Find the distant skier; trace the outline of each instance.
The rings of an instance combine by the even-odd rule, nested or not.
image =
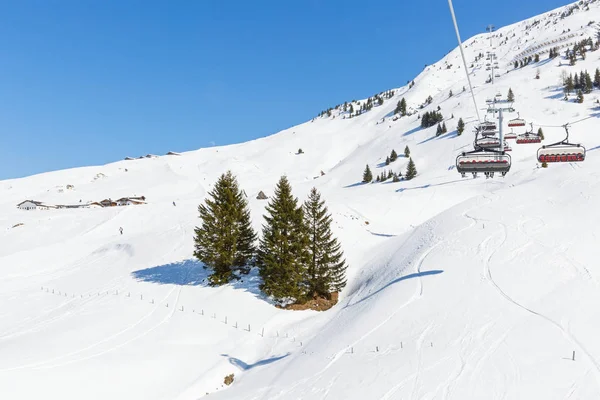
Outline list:
[[[121,226],[119,229],[121,236],[123,233],[123,229]]]
[[[176,206],[176,204],[173,200],[173,205]]]

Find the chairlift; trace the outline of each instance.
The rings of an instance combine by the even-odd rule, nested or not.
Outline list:
[[[499,173],[504,177],[511,167],[511,157],[503,152],[487,149],[480,148],[469,152],[464,152],[459,155],[456,160],[456,170],[465,178],[467,173],[471,173],[475,179],[479,173],[483,173],[488,178],[493,178],[495,173]]]
[[[506,140],[513,140],[517,139],[517,134],[512,131],[503,135]]]
[[[517,136],[516,143],[519,144],[526,144],[541,143],[541,138],[536,134],[534,134],[527,132],[525,134],[519,135]]]
[[[516,144],[526,144],[541,143],[542,141],[541,137],[533,132],[533,125],[531,122],[531,130],[517,136]]]
[[[476,138],[474,145],[475,148],[492,149],[496,149],[500,148],[500,139],[496,136],[484,136],[480,138]]]
[[[567,125],[564,126],[566,133],[566,138],[559,142],[548,145],[545,145],[538,149],[537,156],[539,162],[553,163],[558,162],[579,162],[585,160],[586,150],[583,145],[570,143],[568,141],[569,134]]]
[[[520,114],[517,118],[509,120],[508,125],[510,127],[521,127],[526,125],[526,121],[524,119],[520,118]]]

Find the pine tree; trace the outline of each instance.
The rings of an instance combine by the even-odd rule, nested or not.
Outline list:
[[[535,54],[534,62],[538,63],[540,60],[539,54]]]
[[[399,157],[398,156],[394,149],[393,149],[390,156],[390,161],[392,162],[397,161],[395,160]]]
[[[542,129],[541,126],[538,130],[537,134],[541,140],[544,140],[544,134]]]
[[[410,180],[416,177],[417,173],[416,167],[411,157],[409,160],[409,162],[407,167],[406,176],[405,174],[406,180]]]
[[[194,256],[212,270],[209,280],[211,285],[222,285],[232,280],[234,271],[248,273],[247,266],[255,255],[255,248],[256,234],[252,228],[250,214],[247,201],[239,187],[237,180],[230,170],[220,176],[205,202],[198,207],[199,214],[202,221],[201,227],[195,227],[195,247]]]
[[[457,125],[457,133],[459,136],[463,133],[465,126],[464,122],[462,118],[460,118]]]
[[[592,92],[593,88],[593,82],[589,73],[586,71],[584,75],[585,76],[584,81],[584,89],[586,94],[588,94]]]
[[[445,122],[443,122],[442,127],[442,133],[447,133],[447,128]]]
[[[368,165],[367,164],[365,170],[363,174],[363,178],[362,182],[364,183],[368,183],[372,181],[373,180],[373,176],[371,171]]]
[[[600,68],[597,68],[595,72],[594,80],[593,82],[596,87],[600,88]]]
[[[578,90],[577,93],[577,103],[583,103],[584,99],[584,96],[582,90]]]
[[[440,124],[438,123],[436,131],[436,136],[440,136],[442,133],[442,128]]]
[[[314,297],[318,296],[330,298],[330,293],[342,291],[346,284],[346,272],[347,266],[343,257],[341,246],[331,232],[331,225],[332,219],[325,204],[316,188],[313,188],[304,204],[304,220],[307,227],[309,236],[308,245],[308,259],[307,278],[308,294]]]
[[[393,174],[391,170],[388,171],[387,179],[391,179],[393,176]]]
[[[514,69],[517,69],[519,67],[519,63],[520,62],[516,61],[514,63]]]
[[[568,95],[574,90],[574,84],[572,75],[570,75],[566,78],[564,90],[567,96]]]
[[[386,158],[385,164],[388,165],[390,164],[390,158],[388,155]]]
[[[304,222],[304,213],[302,207],[298,205],[298,199],[293,197],[291,185],[284,175],[277,184],[272,199],[266,207],[265,223],[262,229],[262,235],[258,252],[257,263],[262,281],[260,288],[266,295],[271,296],[279,302],[289,299],[302,300],[306,295],[306,268],[308,260],[308,247],[309,243],[308,230]]]
[[[381,178],[379,174],[376,176],[376,182],[380,182],[381,180]]]
[[[410,150],[408,146],[406,146],[404,152],[405,157],[408,158],[410,155]]]
[[[400,179],[397,173],[394,173],[393,176],[393,182],[395,182],[395,183],[400,181]]]
[[[514,94],[512,90],[512,88],[509,88],[508,94],[507,97],[508,102],[514,102],[515,99]]]

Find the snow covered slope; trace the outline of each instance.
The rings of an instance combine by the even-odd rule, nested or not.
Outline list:
[[[513,167],[505,179],[461,178],[453,166],[458,153],[471,148],[476,115],[457,49],[416,76],[414,88],[399,87],[394,98],[356,118],[345,118],[341,111],[248,143],[55,172],[0,182],[0,397],[12,399],[49,398],[72,399],[196,399],[205,396],[220,399],[594,399],[600,396],[600,270],[596,233],[600,215],[594,206],[600,194],[597,88],[580,104],[562,101],[561,74],[597,68],[600,52],[590,52],[573,67],[560,57],[512,70],[512,62],[561,42],[569,44],[596,35],[600,1],[572,9],[568,6],[498,30],[493,39],[502,73],[493,86],[486,82],[485,58],[474,63],[475,56],[490,50],[489,35],[479,35],[464,42],[479,108],[485,108],[485,99],[513,88],[520,116],[544,129],[547,144],[564,138],[564,129],[549,127],[583,119],[571,127],[571,142],[582,142],[588,150],[587,161],[537,168],[536,145],[513,145]],[[350,266],[349,281],[338,305],[325,313],[281,311],[261,297],[255,271],[242,282],[214,289],[205,285],[206,270],[192,259],[193,228],[198,224],[196,208],[224,169],[233,170],[249,197],[255,229],[260,229],[266,201],[255,200],[260,189],[270,196],[277,179],[286,173],[301,201],[314,185],[324,194]],[[135,195],[146,197],[147,205],[95,209],[19,210],[14,206],[27,198],[53,204],[69,204]],[[404,171],[408,160],[403,157],[386,167],[384,161],[393,148],[401,155],[408,144],[419,175],[412,181],[360,184],[366,163],[376,176],[384,170]],[[393,121],[393,111],[402,96],[419,113],[441,108],[449,133],[435,137],[435,127],[422,130],[416,114]],[[464,134],[457,137],[455,129],[459,116],[468,123]],[[232,372],[235,380],[228,388],[222,380]],[[422,110],[418,108],[430,94],[434,100]]]

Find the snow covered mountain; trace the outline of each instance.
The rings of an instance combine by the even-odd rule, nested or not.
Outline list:
[[[427,68],[408,86],[396,88],[394,97],[351,119],[341,109],[268,137],[241,144],[47,173],[16,180],[0,181],[0,398],[121,399],[254,399],[595,399],[600,397],[600,273],[596,232],[600,214],[593,205],[600,196],[598,87],[577,104],[574,95],[564,102],[561,75],[586,70],[592,74],[599,65],[600,51],[590,51],[572,67],[563,52],[587,37],[597,40],[600,1],[579,2],[497,30],[491,38],[501,68],[494,84],[488,83],[485,54],[491,50],[489,33],[478,35],[463,42],[481,118],[487,113],[485,99],[514,90],[514,107],[536,130],[542,125],[546,144],[564,139],[563,123],[579,121],[570,127],[570,140],[588,148],[585,162],[552,164],[540,169],[535,154],[540,145],[512,143],[512,168],[505,178],[461,178],[454,165],[458,153],[471,149],[476,116],[458,48]],[[242,282],[214,289],[205,285],[206,270],[192,259],[193,228],[198,224],[197,207],[223,170],[232,169],[249,198],[255,229],[260,230],[266,201],[255,199],[260,190],[270,196],[279,177],[286,173],[297,196],[303,201],[313,185],[321,191],[333,216],[335,233],[340,239],[349,264],[348,283],[337,306],[326,312],[277,310],[260,295],[255,272]],[[366,163],[376,175],[388,170],[404,173],[408,160],[402,156],[387,167],[384,161],[393,148],[401,155],[407,145],[419,173],[414,180],[365,184],[360,183]],[[28,199],[54,205],[87,203],[143,195],[146,204],[112,207],[23,210],[15,206]],[[436,137],[436,126],[421,130],[419,116],[440,107],[449,132]],[[394,120],[393,110],[403,97],[414,114]],[[514,70],[514,62],[538,53],[541,60]],[[468,125],[460,137],[455,132],[459,117]],[[560,46],[561,56],[549,60],[548,51]],[[222,382],[231,373],[235,380],[229,387]],[[420,110],[429,95],[433,101]]]

